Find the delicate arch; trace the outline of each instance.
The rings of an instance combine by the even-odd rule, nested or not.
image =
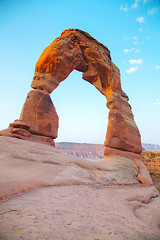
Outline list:
[[[140,153],[142,150],[140,133],[135,123],[131,107],[128,102],[128,96],[123,91],[121,87],[120,74],[119,70],[111,60],[110,52],[107,47],[96,40],[87,33],[78,29],[70,29],[64,31],[61,36],[55,39],[42,53],[36,64],[34,77],[31,86],[34,90],[29,93],[24,104],[20,118],[21,122],[14,123],[11,127],[19,126],[20,130],[10,129],[10,135],[14,135],[15,137],[26,138],[28,137],[24,135],[30,133],[37,137],[44,139],[46,137],[45,141],[51,141],[47,138],[54,139],[57,137],[58,125],[58,117],[54,106],[50,97],[50,93],[59,85],[61,81],[65,80],[70,73],[75,69],[79,71],[83,72],[83,79],[94,85],[107,99],[107,106],[109,109],[108,124],[106,138],[104,145],[108,148],[123,150],[136,153]],[[27,131],[26,127],[21,128],[22,123],[29,129],[29,133],[25,132]]]

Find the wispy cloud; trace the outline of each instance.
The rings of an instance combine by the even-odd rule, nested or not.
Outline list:
[[[158,99],[154,102],[152,103],[154,104],[160,104],[160,99]]]
[[[160,68],[160,66],[156,66],[155,68],[159,70]]]
[[[151,15],[157,14],[159,11],[159,7],[153,7],[153,8],[148,10],[148,14]]]
[[[135,52],[136,53],[141,53],[141,50],[140,49],[136,49]]]
[[[145,22],[144,17],[137,17],[136,21],[140,23],[144,23]]]
[[[142,64],[143,63],[143,59],[136,59],[138,60],[134,59],[130,59],[129,62],[132,64]]]
[[[135,36],[131,38],[134,40],[138,40],[138,38],[139,37]]]
[[[129,10],[128,5],[124,5],[126,6],[121,5],[120,10],[127,12]]]
[[[132,49],[124,49],[124,52],[127,53],[134,51],[134,48],[130,48]]]
[[[147,40],[151,40],[153,38],[150,36],[146,36],[145,39]]]
[[[148,1],[149,2],[153,0],[143,0],[143,2],[145,5]]]
[[[138,41],[134,41],[133,43],[134,45],[138,44]]]
[[[131,69],[125,70],[125,72],[130,73],[132,73],[138,70],[138,67],[136,66],[134,67],[129,68]]]
[[[143,31],[143,28],[139,28],[139,31]]]
[[[140,6],[138,4],[139,0],[135,0],[134,4],[131,5],[132,8],[136,9]]]

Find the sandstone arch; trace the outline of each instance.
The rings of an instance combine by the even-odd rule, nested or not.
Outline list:
[[[65,80],[70,73],[75,69],[79,71],[83,72],[83,79],[94,85],[107,99],[107,106],[110,110],[109,115],[108,129],[104,146],[139,153],[142,151],[140,135],[139,131],[134,121],[133,115],[129,104],[127,95],[122,91],[119,70],[111,60],[109,49],[93,38],[87,33],[77,29],[69,29],[71,30],[65,31],[44,50],[36,64],[34,77],[32,82],[31,87],[35,89],[43,90],[50,93],[58,86],[61,81]],[[23,116],[21,120],[25,120]]]
[[[105,143],[104,142],[105,147],[123,150],[136,153],[140,153],[142,150],[140,133],[135,123],[131,107],[128,102],[128,96],[123,91],[121,87],[120,75],[120,71],[111,60],[110,52],[107,47],[102,44],[85,32],[77,29],[69,29],[62,32],[61,36],[55,39],[42,53],[36,64],[34,77],[31,86],[34,90],[30,91],[27,97],[21,113],[20,120],[30,127],[30,132],[38,136],[48,137],[54,139],[57,137],[58,125],[58,118],[56,111],[49,94],[59,85],[61,81],[65,80],[70,73],[75,69],[82,72],[83,74],[82,78],[95,86],[107,99],[107,106],[109,109],[108,125]],[[14,129],[12,133],[17,134],[23,131],[24,137],[27,133],[22,130]]]
[[[38,141],[44,141],[50,145],[54,145],[53,139],[57,138],[58,126],[58,116],[49,94],[75,69],[83,73],[83,79],[94,85],[106,98],[109,110],[108,123],[106,138],[104,143],[105,147],[104,155],[107,157],[109,155],[114,155],[123,157],[124,162],[120,160],[119,166],[124,165],[127,173],[130,166],[132,169],[132,175],[139,179],[144,183],[152,183],[146,170],[139,154],[142,150],[140,133],[136,125],[130,104],[128,102],[129,98],[123,91],[121,87],[120,72],[111,59],[110,52],[105,46],[96,40],[87,33],[77,29],[70,29],[62,32],[61,36],[55,39],[42,53],[36,64],[34,77],[31,86],[34,90],[29,92],[25,102],[20,116],[20,120],[16,120],[14,123],[10,124],[9,128],[0,132],[0,135],[4,135],[24,139]],[[112,167],[116,161],[115,171],[117,171],[117,157],[112,160]],[[134,160],[136,165],[130,162],[126,164],[126,158]],[[139,175],[135,175],[135,169],[139,169]]]

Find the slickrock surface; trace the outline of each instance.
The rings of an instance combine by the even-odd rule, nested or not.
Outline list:
[[[58,240],[62,239],[71,240],[98,240],[110,239],[123,240],[127,239],[134,240],[159,240],[160,236],[160,198],[157,191],[153,185],[146,186],[138,182],[134,177],[137,171],[135,165],[123,157],[124,162],[130,164],[129,175],[127,176],[127,168],[120,172],[124,174],[122,180],[122,175],[118,177],[120,167],[119,163],[122,159],[116,156],[118,166],[108,165],[105,160],[93,161],[81,158],[77,158],[47,145],[1,136],[0,141],[0,195],[3,200],[0,204],[0,240],[32,240],[39,239]],[[121,185],[121,181],[125,179],[129,182]],[[108,161],[112,158],[108,157]],[[133,185],[133,178],[135,183]]]

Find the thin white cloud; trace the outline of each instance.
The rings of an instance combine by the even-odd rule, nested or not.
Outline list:
[[[130,48],[132,49],[124,49],[124,52],[127,53],[134,51],[134,48]]]
[[[148,2],[153,2],[153,0],[143,0],[143,4],[150,3]],[[158,1],[160,0],[156,0]]]
[[[124,36],[124,40],[128,40],[128,36]]]
[[[151,40],[153,38],[149,36],[146,36],[145,39],[147,40]]]
[[[142,64],[143,63],[143,59],[136,59],[138,60],[134,59],[130,59],[129,62],[132,64]]]
[[[134,67],[129,68],[131,69],[125,70],[125,72],[130,73],[132,73],[138,70],[138,67],[136,66]]]
[[[131,5],[132,8],[136,9],[140,6],[138,4],[139,0],[135,0],[135,3]]]
[[[153,8],[148,10],[148,14],[151,15],[157,14],[159,11],[159,7],[153,7]]]
[[[160,69],[160,66],[157,66],[154,68],[159,69]]]
[[[135,36],[131,38],[134,40],[138,40],[138,38],[139,37]]]
[[[139,28],[139,31],[143,31],[143,28]]]
[[[140,23],[144,23],[145,22],[144,17],[137,17],[136,21]]]
[[[154,102],[152,103],[154,104],[160,104],[160,99],[158,99]]]
[[[134,45],[138,44],[138,41],[134,41],[133,43]]]
[[[127,12],[129,9],[127,5],[123,6],[124,5],[121,5],[120,10]]]
[[[146,3],[152,1],[150,0],[143,0],[143,3],[146,4]]]
[[[135,52],[136,53],[140,53],[142,51],[140,49],[136,49]]]

